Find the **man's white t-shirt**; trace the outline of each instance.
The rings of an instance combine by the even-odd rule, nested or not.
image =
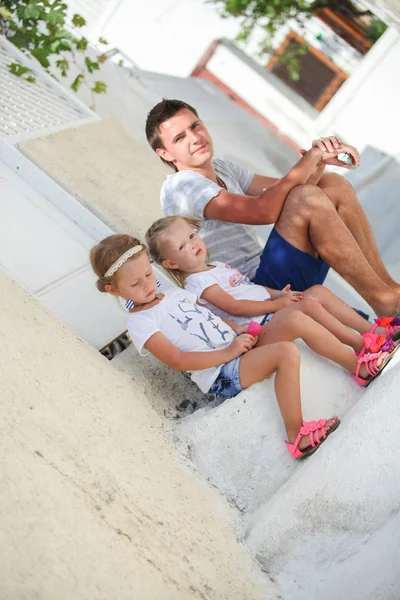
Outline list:
[[[164,296],[159,303],[150,309],[130,314],[127,327],[130,336],[136,348],[142,356],[150,353],[143,347],[148,339],[157,332],[161,332],[168,340],[182,352],[202,352],[222,350],[228,347],[236,336],[233,330],[218,317],[205,308],[196,304],[197,298],[194,294],[186,290],[174,288],[166,291]],[[190,372],[191,378],[203,392],[207,393],[218,376],[222,365],[215,367]]]
[[[215,260],[228,263],[235,267],[242,273],[253,279],[258,266],[262,249],[258,241],[255,226],[204,218],[204,210],[206,205],[224,189],[201,174],[190,170],[184,170],[168,175],[162,187],[160,197],[162,209],[165,216],[179,215],[193,216],[201,220],[199,235],[205,242],[208,248],[211,260]],[[254,175],[251,171],[228,161],[213,158],[213,164],[218,177],[224,182],[228,191],[240,194],[246,194]]]
[[[261,323],[265,315],[265,312],[256,317],[244,317],[234,316],[229,314],[209,303],[201,298],[202,293],[211,286],[217,284],[226,292],[238,300],[243,300],[264,301],[270,299],[270,295],[265,287],[252,283],[247,276],[242,275],[239,271],[226,264],[214,261],[210,264],[215,266],[210,270],[189,275],[185,281],[185,288],[197,296],[200,303],[218,316],[228,318],[240,324],[250,323],[250,319]]]

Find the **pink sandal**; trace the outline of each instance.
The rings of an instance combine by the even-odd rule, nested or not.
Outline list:
[[[287,442],[285,442],[289,451],[293,458],[298,459],[302,459],[314,453],[325,440],[340,424],[340,419],[337,419],[333,426],[326,433],[325,429],[325,425],[328,419],[321,419],[318,421],[303,422],[294,444]],[[308,434],[310,437],[311,445],[302,450],[299,449],[298,446],[302,438]]]
[[[364,337],[364,344],[363,349],[359,352],[354,351],[356,355],[360,357],[364,355],[366,352],[375,353],[381,351],[390,353],[398,347],[393,341],[392,337],[388,336],[384,334],[376,334],[371,331],[369,332],[360,334]]]
[[[379,376],[388,363],[393,357],[393,352],[386,354],[382,362],[378,367],[377,360],[385,353],[381,352],[376,353],[366,353],[360,356],[358,361],[355,375],[353,375],[354,378],[360,386],[366,387],[378,376]],[[365,364],[369,377],[365,379],[359,376],[359,373],[361,366],[363,363]]]
[[[371,334],[375,331],[377,327],[385,327],[385,333],[387,336],[395,334],[400,328],[400,316],[397,312],[393,317],[380,317],[375,319],[375,323],[372,328],[370,332]]]

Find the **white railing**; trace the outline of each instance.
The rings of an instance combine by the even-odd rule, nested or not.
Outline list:
[[[5,38],[0,36],[0,138],[15,142],[20,141],[31,134],[45,133],[50,129],[61,129],[71,126],[84,120],[97,120],[98,116],[70,92],[64,89],[37,64],[26,56]],[[31,83],[10,73],[8,66],[11,62],[17,62],[31,68],[36,79],[36,83]]]

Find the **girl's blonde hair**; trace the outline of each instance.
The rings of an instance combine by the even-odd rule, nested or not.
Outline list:
[[[133,260],[145,252],[147,252],[147,247],[136,238],[127,234],[114,234],[104,239],[90,250],[90,260],[92,268],[98,278],[96,283],[97,287],[100,292],[106,292],[105,285],[111,285],[117,290],[117,280],[118,270],[111,276],[105,278],[105,274],[114,263],[126,252],[136,246],[142,245],[144,248],[127,260]]]
[[[200,227],[200,219],[178,215],[161,218],[154,222],[147,231],[145,237],[146,241],[151,257],[157,264],[161,265],[170,276],[180,287],[184,288],[185,275],[180,269],[169,269],[163,266],[162,262],[165,258],[163,251],[162,244],[160,243],[163,233],[174,223],[178,220],[182,220],[195,230],[198,231]]]

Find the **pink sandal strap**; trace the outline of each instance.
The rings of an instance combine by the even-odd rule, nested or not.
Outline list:
[[[305,458],[317,450],[317,449],[332,432],[336,430],[340,423],[340,419],[333,416],[334,422],[327,432],[325,431],[326,419],[321,419],[317,421],[303,422],[294,444],[287,442],[286,443],[288,449],[293,458],[298,459]],[[310,441],[310,445],[306,448],[302,450],[298,448],[301,438],[309,434]]]
[[[382,354],[388,354],[381,351],[376,353],[366,353],[359,357],[357,364],[356,372],[354,377],[359,384],[363,386],[366,386],[370,379],[376,376],[383,368],[385,364],[385,360],[378,366],[378,358],[382,357]],[[368,375],[366,379],[359,376],[360,369],[362,364],[365,364]]]
[[[294,451],[302,452],[297,448],[303,436],[310,435],[310,445],[313,447],[319,445],[326,436],[325,427],[326,419],[321,419],[317,421],[304,422],[300,429],[294,444]],[[320,438],[320,434],[322,435],[322,439]]]
[[[374,359],[367,363],[366,362],[366,367],[367,371],[370,376],[374,376],[379,370],[379,369],[377,366],[377,361],[378,360]]]

